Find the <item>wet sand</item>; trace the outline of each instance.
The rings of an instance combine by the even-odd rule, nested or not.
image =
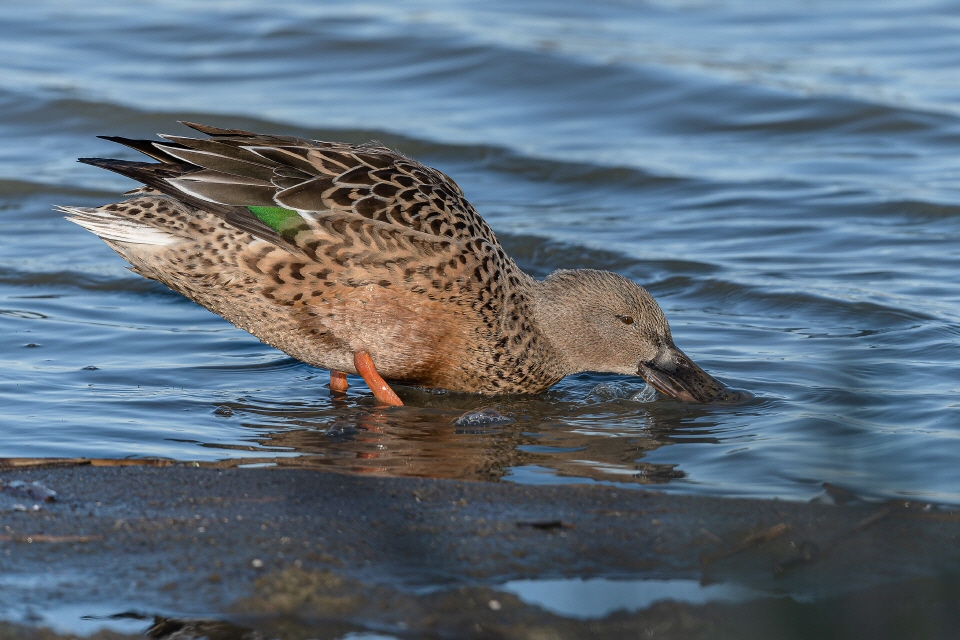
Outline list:
[[[587,485],[539,486],[345,475],[309,470],[266,468],[199,468],[188,465],[103,467],[87,464],[0,469],[0,562],[3,568],[0,608],[13,624],[0,625],[0,637],[54,637],[43,628],[45,612],[60,609],[137,613],[154,636],[340,638],[351,632],[379,632],[386,637],[571,638],[604,637],[723,638],[955,637],[960,627],[960,513],[927,505],[904,503],[866,504],[836,489],[830,493],[841,505],[688,497]],[[601,578],[621,580],[681,580],[733,585],[750,590],[751,597],[702,604],[666,602],[589,618],[549,611],[503,590],[507,580]],[[58,493],[51,503],[12,487],[18,481],[39,482]]]

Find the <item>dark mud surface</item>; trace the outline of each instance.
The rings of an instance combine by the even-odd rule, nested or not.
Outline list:
[[[47,637],[45,612],[61,610],[140,615],[143,629],[158,637],[408,638],[425,637],[585,638],[590,637],[735,638],[953,637],[960,628],[960,513],[928,505],[902,503],[865,504],[834,488],[824,494],[839,504],[702,498],[578,485],[543,487],[421,479],[350,476],[307,470],[264,468],[198,468],[185,465],[104,467],[80,465],[0,469],[0,561],[0,610],[12,624],[0,628],[0,637]],[[543,608],[503,587],[521,581],[601,578],[613,581],[681,581],[732,586],[747,594],[731,601],[659,602],[591,616]],[[55,501],[46,501],[16,482],[40,483],[57,494]],[[72,630],[61,620],[57,629]]]

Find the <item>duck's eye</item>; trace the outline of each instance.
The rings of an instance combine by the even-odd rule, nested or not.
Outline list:
[[[633,324],[634,320],[635,319],[631,316],[623,315],[616,315],[617,320],[618,319],[622,322],[627,325],[629,325]]]

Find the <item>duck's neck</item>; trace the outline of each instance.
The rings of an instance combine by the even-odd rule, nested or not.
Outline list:
[[[604,347],[590,324],[585,292],[581,291],[581,279],[577,271],[557,271],[544,280],[535,282],[534,295],[534,310],[537,323],[553,352],[559,374],[564,376],[584,371],[595,370],[592,365]]]

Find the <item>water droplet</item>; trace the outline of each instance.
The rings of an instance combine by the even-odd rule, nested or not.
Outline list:
[[[471,427],[507,424],[515,422],[514,414],[500,414],[497,410],[487,408],[482,410],[468,412],[460,416],[453,421],[453,425],[461,427]]]
[[[585,399],[589,402],[606,402],[617,399],[625,399],[630,397],[630,387],[625,383],[601,383],[594,387],[587,395]]]
[[[658,393],[654,387],[650,385],[645,385],[644,387],[629,398],[632,401],[646,403],[655,401],[658,397]]]

